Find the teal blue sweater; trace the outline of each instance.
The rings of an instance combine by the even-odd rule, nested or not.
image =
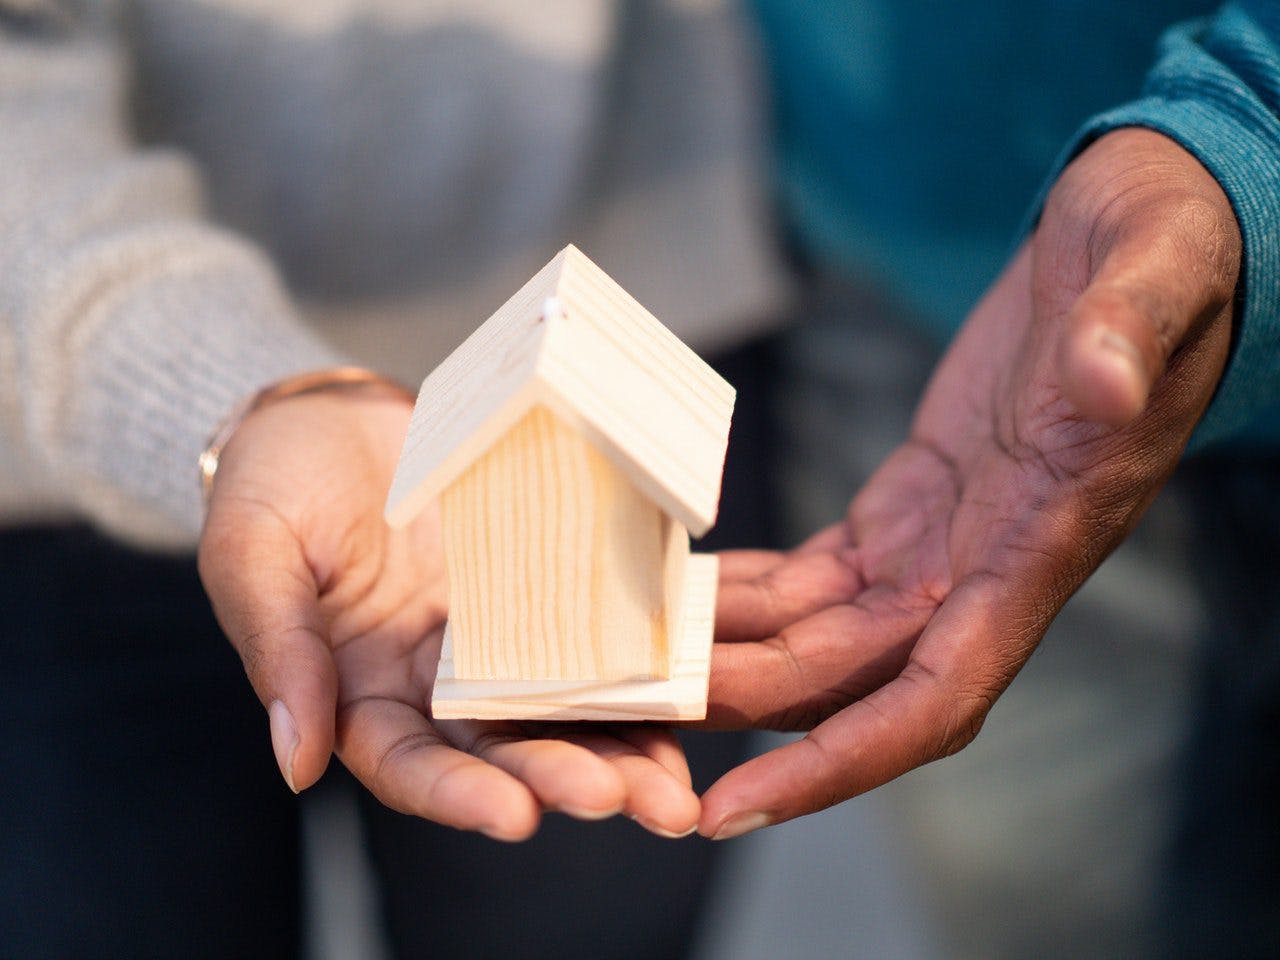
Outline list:
[[[1233,204],[1244,237],[1245,257],[1233,352],[1226,374],[1196,437],[1197,446],[1227,442],[1280,449],[1280,2],[1239,0],[1216,11],[1204,2],[1120,0],[993,0],[980,6],[913,0],[755,0],[774,80],[781,200],[803,247],[827,267],[873,274],[939,334],[949,335],[1001,266],[1032,198],[1042,197],[1046,179],[1091,141],[1116,126],[1140,125],[1167,133],[1194,154],[1217,177]],[[1150,54],[1163,29],[1154,66]],[[1170,22],[1198,16],[1168,30]]]

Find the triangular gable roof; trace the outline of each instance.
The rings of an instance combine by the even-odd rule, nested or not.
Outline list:
[[[395,526],[405,525],[535,405],[542,404],[576,427],[650,499],[699,536],[715,522],[735,390],[573,245],[565,248],[427,377],[422,386],[387,503],[386,519]]]

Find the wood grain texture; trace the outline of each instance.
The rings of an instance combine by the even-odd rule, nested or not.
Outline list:
[[[568,246],[424,381],[388,501],[387,519],[402,526],[451,483],[536,404],[546,405],[579,430],[641,491],[694,534],[701,535],[715,523],[734,396],[733,388],[575,247]],[[559,313],[547,317],[545,303],[556,302]]]
[[[679,589],[668,599],[668,583],[682,575],[689,535],[638,490],[576,430],[541,406],[535,407],[446,490],[441,499],[456,676],[461,679],[609,681],[667,676],[671,667],[669,624],[679,624]]]
[[[456,678],[451,625],[447,628],[432,699],[432,715],[439,719],[515,719],[621,721],[695,721],[705,717],[713,631],[718,562],[714,555],[689,555],[684,578],[684,616],[674,649],[675,656],[672,674],[668,679],[603,682],[464,680]]]
[[[537,368],[552,394],[551,405],[565,417],[576,415],[603,452],[617,463],[640,488],[695,535],[704,534],[715,522],[735,391],[696,354],[575,247],[567,248],[556,293],[565,319],[548,330]]]
[[[450,590],[450,621],[433,701],[437,717],[647,720],[698,719],[705,714],[716,578],[715,558],[689,556],[689,531],[702,535],[715,521],[735,391],[580,251],[567,246],[424,380],[388,499],[385,517],[395,526],[407,525],[432,498],[440,498]]]

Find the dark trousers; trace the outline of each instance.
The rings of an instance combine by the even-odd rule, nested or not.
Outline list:
[[[300,944],[299,802],[283,785],[272,758],[265,716],[207,606],[191,558],[164,558],[127,549],[81,527],[11,530],[0,535],[0,932],[0,958],[294,957]],[[682,957],[691,939],[714,866],[713,844],[696,838],[676,842],[655,838],[625,819],[586,825],[550,815],[533,841],[513,847],[395,814],[362,793],[361,822],[380,884],[391,949],[400,957],[662,959]],[[770,542],[768,346],[757,346],[723,358],[720,367],[741,389],[719,526],[706,547]],[[742,758],[743,737],[695,735],[686,741],[700,787]]]
[[[1209,621],[1196,672],[1197,698],[1181,780],[1180,815],[1165,874],[1162,928],[1169,938],[1163,957],[1280,957],[1280,459],[1209,458],[1188,464],[1184,473],[1196,509],[1196,578],[1202,586]]]

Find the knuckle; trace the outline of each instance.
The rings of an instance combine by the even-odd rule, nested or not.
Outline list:
[[[840,777],[831,774],[843,770],[847,763],[847,758],[829,747],[818,734],[808,733],[796,743],[808,750],[812,757],[814,769],[823,772],[810,786],[810,794],[805,805],[810,811],[824,810],[837,805],[850,798],[850,791],[843,786]]]
[[[938,731],[936,737],[927,743],[921,759],[920,766],[953,756],[972,745],[980,733],[989,709],[978,702],[965,700],[956,702],[948,711],[945,721]]]
[[[790,704],[763,717],[759,725],[766,729],[784,732],[796,732],[809,731],[847,706],[849,701],[827,691]]]
[[[1222,226],[1222,217],[1217,205],[1207,198],[1196,193],[1188,193],[1180,196],[1168,203],[1163,213],[1163,217],[1170,227],[1191,237],[1209,240],[1216,242]]]
[[[1240,232],[1229,207],[1197,194],[1181,198],[1166,213],[1166,220],[1176,246],[1174,255],[1180,259],[1189,272],[1204,278],[1214,300],[1225,300],[1234,292],[1241,252]]]
[[[914,675],[942,691],[947,700],[941,709],[941,720],[930,737],[926,738],[921,747],[918,766],[957,754],[975,741],[1001,689],[999,684],[982,681],[971,681],[963,683],[947,682],[933,669],[921,663],[913,661]]]
[[[269,656],[264,648],[262,634],[250,634],[237,641],[233,639],[233,643],[239,655],[245,672],[251,683],[257,686],[264,676],[269,662]]]
[[[492,755],[495,750],[517,741],[517,737],[511,734],[497,731],[485,731],[476,736],[469,747],[468,752],[477,757],[484,758]]]
[[[324,640],[316,628],[303,622],[281,627],[271,627],[241,636],[230,635],[230,640],[240,657],[247,676],[256,689],[265,694],[273,691],[275,685],[291,666],[296,666],[300,654],[308,643],[316,639]]]
[[[994,697],[981,691],[961,696],[954,707],[948,722],[943,740],[941,757],[952,756],[971,745],[977,738],[994,702]]]
[[[777,571],[770,571],[756,578],[752,583],[758,592],[762,610],[766,612],[766,617],[777,619],[786,619],[792,599],[781,580],[781,574]]]
[[[390,783],[395,780],[397,769],[408,756],[423,748],[428,747],[437,742],[432,734],[422,731],[413,731],[399,736],[385,747],[376,757],[370,779],[378,789],[385,790]],[[449,768],[440,774],[432,786],[432,791],[436,790],[455,768]]]

